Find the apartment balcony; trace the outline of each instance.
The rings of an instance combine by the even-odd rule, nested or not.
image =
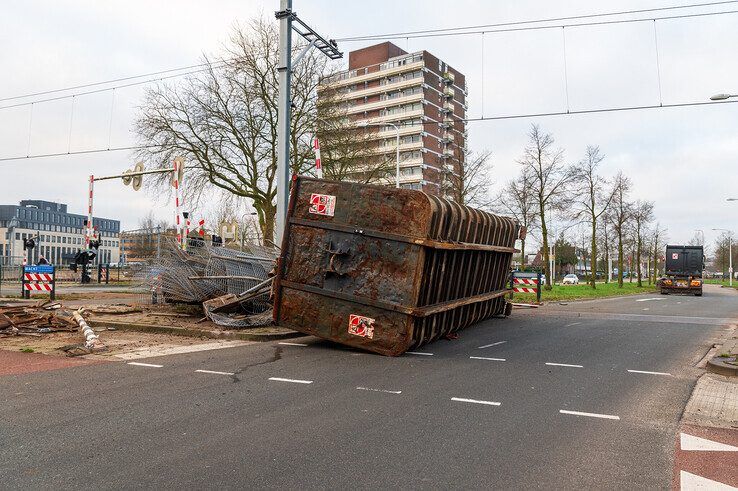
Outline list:
[[[349,73],[344,72],[339,74],[332,80],[327,80],[324,85],[327,87],[336,88],[366,81],[378,79],[397,74],[413,71],[424,67],[424,60],[419,61],[389,68],[383,69],[360,75],[358,74],[353,76]]]
[[[369,140],[394,138],[397,136],[397,132],[392,128],[385,131],[377,131],[369,134],[365,137]],[[423,125],[416,125],[412,126],[399,126],[399,134],[401,137],[410,135],[419,134],[423,132]],[[371,126],[367,128],[370,130],[378,130],[379,128]]]
[[[453,84],[455,80],[455,77],[453,73],[449,72],[445,72],[442,76],[443,80],[446,84]]]
[[[396,146],[394,143],[391,145],[385,145],[377,147],[372,149],[368,152],[370,155],[374,155],[391,154],[396,153]],[[420,150],[423,146],[423,141],[408,143],[399,145],[400,152],[404,152],[416,150]]]
[[[441,140],[443,143],[448,144],[452,143],[454,139],[452,134],[448,132],[446,132],[442,135]]]
[[[362,122],[375,123],[394,122],[421,117],[424,113],[424,109],[420,107],[420,109],[387,115],[376,117],[370,119],[364,120],[358,120],[353,123],[357,125]]]
[[[408,96],[392,98],[369,103],[365,103],[357,104],[348,108],[346,112],[348,115],[361,113],[367,111],[371,111],[415,102],[419,102],[423,100],[425,94],[421,93],[415,94]]]
[[[452,98],[455,96],[455,92],[453,88],[449,87],[446,87],[443,91],[444,96],[447,98]]]
[[[417,86],[424,85],[424,79],[421,77],[405,80],[403,80],[398,82],[390,83],[368,88],[340,94],[336,96],[337,99],[346,100],[351,100],[359,98],[367,97],[388,92],[410,88]]]

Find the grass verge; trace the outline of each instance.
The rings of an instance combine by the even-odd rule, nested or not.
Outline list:
[[[548,291],[544,289],[541,297],[542,302],[558,301],[577,300],[628,295],[657,292],[659,290],[653,285],[645,284],[639,289],[636,282],[630,283],[626,281],[623,285],[623,288],[618,288],[617,283],[597,283],[596,289],[592,289],[590,285],[586,284],[572,285],[554,285],[552,290]],[[534,303],[536,300],[536,294],[515,293],[513,297],[513,302],[528,303]]]

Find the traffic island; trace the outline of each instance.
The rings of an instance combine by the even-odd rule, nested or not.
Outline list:
[[[732,339],[724,344],[718,351],[717,354],[708,361],[706,367],[708,371],[722,375],[729,376],[738,376],[738,340]]]

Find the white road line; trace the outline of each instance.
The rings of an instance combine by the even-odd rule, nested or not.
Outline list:
[[[480,404],[485,405],[499,406],[502,404],[499,402],[487,401],[462,398],[452,397],[451,399],[452,401],[461,402]]]
[[[281,345],[294,346],[306,347],[309,345],[307,344],[302,343],[284,342],[280,342],[277,344]]]
[[[575,322],[573,323],[571,323],[564,326],[567,327],[568,327],[581,324],[581,322]]]
[[[655,298],[651,298],[637,299],[636,302],[657,301],[661,301],[666,299],[659,297],[653,297]]]
[[[645,311],[649,311],[651,309],[647,308],[644,308],[641,310]]]
[[[658,375],[671,376],[671,374],[670,373],[662,372],[646,371],[636,370],[632,370],[628,369],[627,371],[631,373],[649,374],[654,375]]]
[[[570,364],[556,363],[546,362],[545,365],[554,366],[566,367],[583,368],[583,366],[582,365]]]
[[[140,366],[144,367],[159,368],[163,368],[163,365],[152,364],[137,362],[129,362],[126,364],[131,365]]]
[[[210,374],[225,375],[231,376],[235,375],[235,373],[229,372],[216,371],[206,370],[197,369],[195,372],[202,373]]]
[[[579,416],[584,416],[598,418],[606,419],[619,420],[619,416],[593,413],[564,410],[563,410],[558,411],[562,414],[565,414]]]
[[[395,391],[382,389],[378,389],[363,387],[356,387],[357,390],[371,391],[376,392],[388,393],[393,394],[401,394],[401,391]]]
[[[275,377],[270,377],[269,380],[274,381],[289,382],[293,383],[306,384],[312,384],[313,382],[314,381],[304,380],[294,379],[290,379]]]
[[[482,349],[499,345],[508,342],[506,341],[499,341],[501,342],[497,342],[490,344],[478,347],[477,349]]]
[[[433,356],[433,353],[423,352],[412,352],[408,351],[406,352],[407,354],[418,355],[429,356]]]
[[[480,360],[496,361],[505,362],[506,360],[507,359],[499,358],[481,357],[473,356],[468,357],[471,359]]]

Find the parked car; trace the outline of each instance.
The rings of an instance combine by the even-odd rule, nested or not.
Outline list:
[[[562,285],[578,285],[579,283],[579,278],[574,274],[569,274],[565,275],[562,281]]]

